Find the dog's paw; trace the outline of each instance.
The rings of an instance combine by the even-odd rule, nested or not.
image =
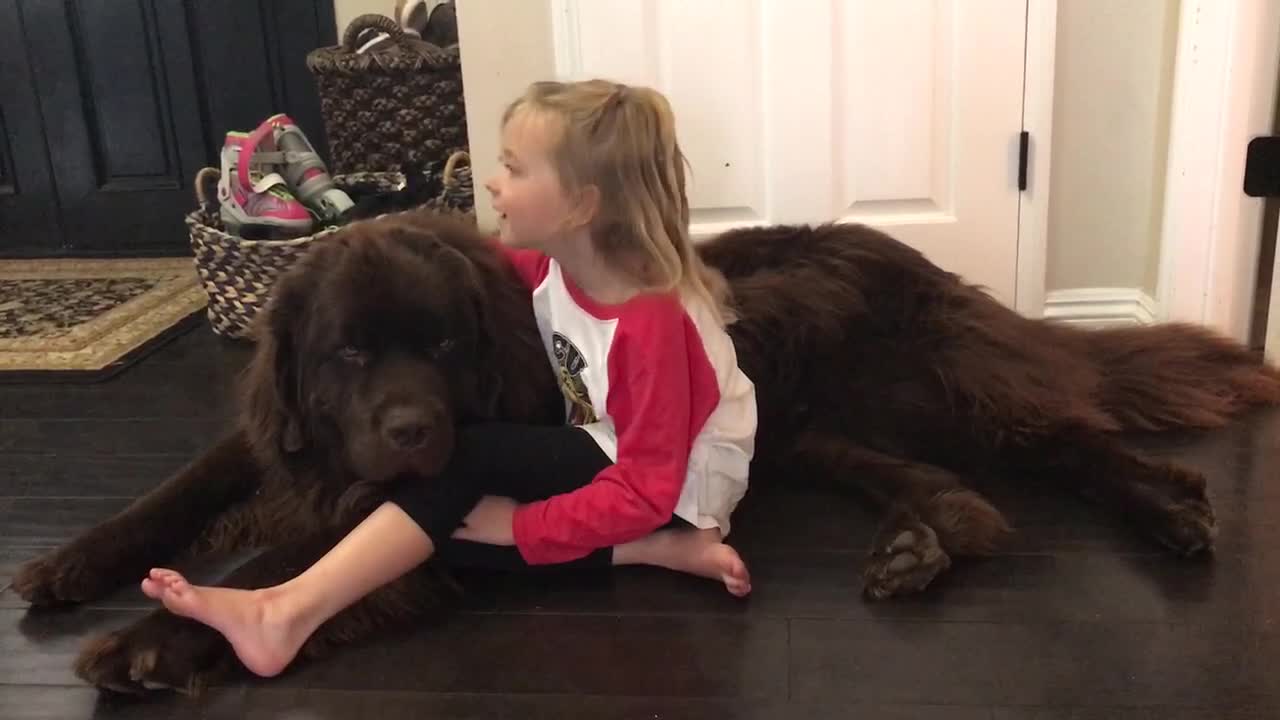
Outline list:
[[[143,694],[155,691],[170,690],[193,696],[201,695],[209,680],[227,670],[234,658],[231,648],[217,632],[201,624],[158,610],[135,624],[119,631],[91,639],[83,648],[75,663],[75,673],[84,681],[102,690],[126,694]]]
[[[1163,507],[1163,517],[1153,526],[1155,537],[1168,548],[1181,555],[1188,557],[1203,552],[1212,550],[1217,533],[1216,520],[1211,506],[1206,502],[1188,499]]]
[[[940,545],[933,529],[917,520],[912,519],[893,524],[887,532],[881,532],[874,544],[864,571],[865,592],[870,598],[879,600],[893,596],[923,590],[937,575],[950,567],[950,558]]]
[[[1216,519],[1208,497],[1206,480],[1200,473],[1179,467],[1169,467],[1158,483],[1153,483],[1149,486],[1156,492],[1155,509],[1151,516],[1149,524],[1156,539],[1174,552],[1184,556],[1190,556],[1212,549],[1217,533]]]
[[[49,606],[85,602],[99,597],[110,589],[94,569],[87,556],[72,547],[57,550],[31,560],[20,566],[11,583],[13,590],[24,600],[35,606]]]

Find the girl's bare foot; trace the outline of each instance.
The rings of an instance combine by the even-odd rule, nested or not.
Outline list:
[[[272,590],[244,590],[192,585],[179,573],[165,569],[153,569],[141,585],[144,594],[163,603],[171,612],[206,624],[221,633],[232,646],[240,660],[251,672],[264,677],[274,676],[283,671],[296,655],[313,628],[306,627],[296,613],[291,612],[284,596]]]
[[[666,530],[658,531],[640,540],[615,548],[614,564],[640,564],[655,565],[708,578],[722,581],[729,593],[737,597],[743,597],[751,592],[750,575],[746,565],[733,547],[721,542],[718,530]]]
[[[745,563],[734,548],[720,541],[704,545],[700,558],[695,561],[698,567],[716,574],[705,576],[710,577],[718,576],[724,583],[728,592],[736,597],[745,597],[752,589],[749,572]],[[698,570],[689,570],[696,573]]]

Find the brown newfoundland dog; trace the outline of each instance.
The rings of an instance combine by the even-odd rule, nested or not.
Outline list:
[[[863,491],[884,505],[887,514],[864,567],[866,593],[875,599],[922,589],[957,556],[989,553],[1010,532],[1000,512],[966,481],[982,473],[1047,482],[1094,499],[1181,556],[1210,548],[1216,531],[1203,476],[1190,469],[1141,459],[1117,442],[1115,431],[1217,426],[1250,406],[1280,402],[1280,375],[1234,343],[1193,327],[1171,325],[1090,332],[1024,318],[929,262],[918,252],[870,228],[845,225],[737,230],[701,246],[701,253],[732,285],[740,320],[730,328],[744,369],[757,385],[761,416],[753,482],[819,480]],[[358,222],[320,243],[278,284],[260,321],[257,351],[245,374],[240,425],[202,457],[118,514],[19,571],[13,587],[35,606],[87,601],[142,577],[148,568],[212,550],[267,548],[227,577],[228,586],[257,587],[284,581],[318,558],[379,502],[390,482],[428,478],[449,459],[455,423],[496,418],[528,422],[563,422],[563,406],[532,316],[528,293],[492,246],[468,224],[418,211]],[[237,661],[217,632],[161,610],[89,644],[76,663],[81,678],[100,687],[128,693],[164,686],[192,692]],[[323,625],[300,653],[305,658],[439,607],[455,588],[435,561],[369,596]]]

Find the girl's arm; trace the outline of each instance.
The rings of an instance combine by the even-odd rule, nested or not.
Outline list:
[[[675,297],[655,297],[636,300],[619,322],[609,354],[609,395],[606,406],[615,426],[618,442],[616,463],[599,473],[591,484],[575,491],[518,507],[513,514],[513,534],[516,545],[529,564],[557,563],[577,559],[596,549],[637,540],[669,522],[684,485],[691,443],[719,401],[718,382],[695,327]]]
[[[495,249],[502,254],[513,267],[525,285],[531,290],[535,289],[545,278],[548,272],[550,260],[548,256],[534,250],[509,248],[496,238],[492,238],[491,242]]]

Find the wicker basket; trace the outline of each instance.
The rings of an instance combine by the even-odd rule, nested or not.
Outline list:
[[[468,149],[468,143],[459,48],[456,44],[443,48],[405,33],[393,19],[375,13],[357,16],[346,29],[341,45],[319,48],[307,54],[307,66],[315,78],[332,157],[331,168],[335,174],[388,171],[439,174],[446,159],[456,151]],[[363,53],[357,53],[358,44],[379,31],[390,37]]]
[[[460,150],[450,155],[443,168],[441,179],[441,192],[425,204],[443,212],[458,212],[468,215],[474,222],[474,206],[475,200],[473,179],[469,153]]]
[[[327,227],[311,235],[283,240],[248,240],[226,233],[219,217],[215,187],[220,173],[216,168],[204,168],[197,174],[195,184],[198,208],[185,217],[197,271],[208,298],[207,316],[215,333],[230,338],[245,339],[250,337],[253,318],[267,301],[276,278],[300,259],[315,241],[339,230],[336,226]],[[387,200],[385,205],[372,205],[394,211],[422,206],[446,213],[460,212],[474,220],[469,158],[464,152],[450,156],[442,192],[424,201],[406,192],[406,179],[401,173],[355,173],[333,177],[335,185],[347,192],[360,204],[364,199]]]

